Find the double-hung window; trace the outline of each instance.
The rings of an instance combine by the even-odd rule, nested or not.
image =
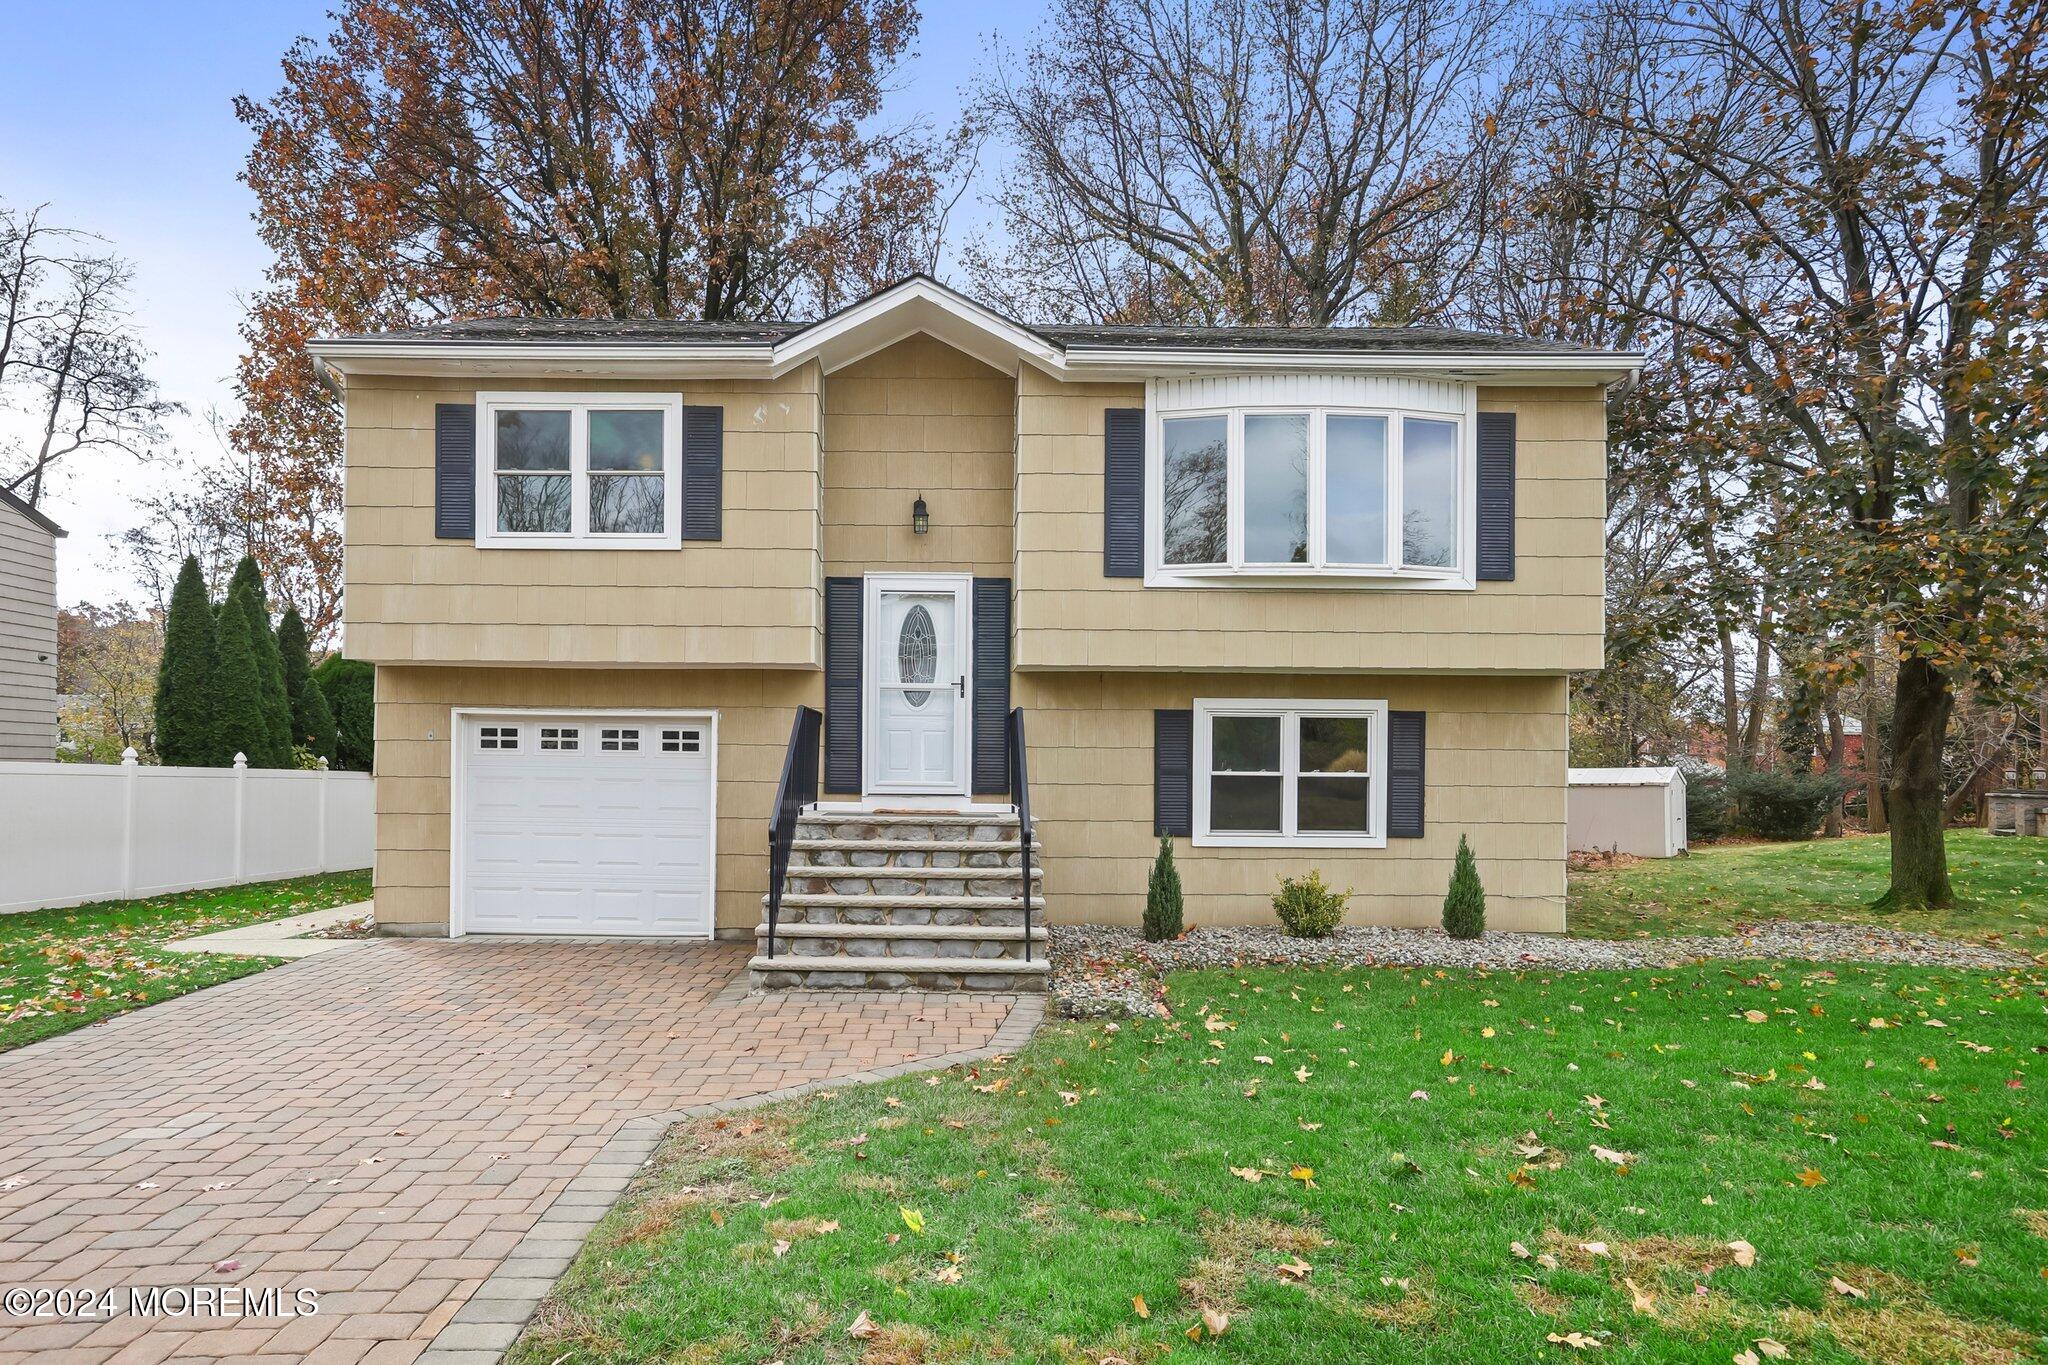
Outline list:
[[[1468,404],[1458,411],[1305,404],[1207,409],[1172,407],[1154,413],[1150,443],[1148,581],[1160,586],[1188,586],[1216,580],[1381,579],[1435,587],[1469,587],[1473,500],[1473,423]]]
[[[1382,847],[1385,842],[1385,762],[1387,706],[1383,701],[1197,699],[1194,708],[1194,842],[1199,846]]]
[[[680,537],[681,398],[677,395],[496,393],[478,395],[478,544],[488,547],[585,545],[620,549],[673,546]]]

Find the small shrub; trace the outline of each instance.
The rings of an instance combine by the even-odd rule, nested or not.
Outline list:
[[[1443,927],[1450,937],[1458,939],[1479,939],[1485,927],[1485,895],[1476,867],[1476,862],[1465,838],[1462,834],[1443,910]]]
[[[1729,831],[1731,811],[1728,783],[1717,774],[1701,773],[1686,775],[1687,832],[1689,840],[1714,840],[1722,837]]]
[[[1737,775],[1728,782],[1735,801],[1735,824],[1741,832],[1770,840],[1804,840],[1811,837],[1829,809],[1842,796],[1843,784],[1836,778],[1821,773],[1752,771]]]
[[[1143,937],[1149,941],[1158,942],[1178,937],[1183,931],[1183,900],[1181,883],[1173,858],[1171,839],[1163,835],[1160,840],[1160,848],[1149,878],[1147,900],[1143,918]]]
[[[1271,901],[1282,927],[1289,935],[1299,938],[1328,938],[1341,923],[1350,892],[1334,890],[1324,883],[1319,871],[1312,870],[1305,878],[1281,878],[1279,891]]]

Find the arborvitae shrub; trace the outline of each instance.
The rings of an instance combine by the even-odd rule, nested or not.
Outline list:
[[[1443,927],[1449,936],[1459,939],[1479,939],[1485,927],[1485,894],[1476,867],[1476,863],[1465,837],[1461,834],[1453,871],[1443,910]]]
[[[1158,854],[1150,874],[1147,898],[1143,920],[1143,933],[1146,940],[1157,942],[1178,937],[1183,930],[1183,899],[1181,883],[1173,858],[1171,839],[1162,835]]]

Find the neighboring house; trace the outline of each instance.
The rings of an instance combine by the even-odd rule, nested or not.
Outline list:
[[[1021,715],[1046,914],[1062,922],[1136,923],[1160,832],[1174,835],[1190,924],[1267,921],[1278,877],[1320,867],[1362,923],[1435,923],[1460,833],[1477,851],[1496,928],[1564,928],[1567,673],[1601,665],[1606,392],[1638,370],[1640,357],[1447,329],[1024,327],[919,276],[812,324],[495,320],[311,343],[347,408],[345,653],[377,664],[378,922],[389,933],[756,934],[768,984],[999,984],[1025,976],[1006,715]],[[809,971],[765,971],[770,818],[784,771],[800,798],[813,772],[822,788],[796,839],[775,952]]]
[[[55,541],[67,534],[56,523],[5,489],[0,489],[0,760],[53,760],[57,741]]]

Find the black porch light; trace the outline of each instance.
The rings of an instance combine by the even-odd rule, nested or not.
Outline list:
[[[927,533],[929,526],[929,513],[925,499],[920,494],[913,504],[911,525],[914,534],[921,535]]]

